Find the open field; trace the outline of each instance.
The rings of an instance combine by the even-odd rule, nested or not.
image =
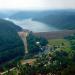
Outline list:
[[[59,48],[57,49],[61,49],[66,50],[68,51],[71,50],[70,46],[70,42],[64,39],[50,39],[52,40],[48,40],[49,44],[49,45],[54,46],[58,46]]]

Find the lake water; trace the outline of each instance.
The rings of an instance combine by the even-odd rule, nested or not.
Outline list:
[[[48,25],[41,22],[35,21],[31,19],[26,19],[24,20],[9,20],[11,21],[18,25],[24,29],[27,29],[34,32],[48,32],[53,31],[57,31],[59,30],[53,27],[51,26],[53,25]]]

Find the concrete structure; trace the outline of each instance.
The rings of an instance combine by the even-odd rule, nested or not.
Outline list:
[[[43,37],[47,39],[63,39],[65,37],[75,34],[75,30],[62,30],[58,31],[48,32],[38,32],[33,34],[38,37]]]
[[[28,53],[27,41],[27,37],[30,31],[26,30],[24,31],[18,32],[19,35],[22,39],[24,44],[25,50],[25,54]]]

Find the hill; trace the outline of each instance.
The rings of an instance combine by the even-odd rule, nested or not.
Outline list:
[[[42,22],[48,24],[48,26],[52,25],[54,27],[61,29],[75,29],[75,10],[50,10],[46,11],[20,11],[16,13],[9,17],[12,19],[17,19],[22,20],[23,19],[32,18],[33,20]]]
[[[30,18],[34,19],[35,18],[44,17],[44,16],[49,14],[49,11],[18,11],[18,12],[10,16],[11,19],[19,19],[20,20]]]
[[[42,22],[43,22],[49,25],[51,25],[57,28],[62,29],[75,29],[75,11],[73,10],[61,10],[57,11],[50,11],[50,14],[49,14],[44,17],[41,17],[35,19]]]
[[[24,47],[23,43],[21,39],[17,33],[17,31],[15,27],[16,25],[11,22],[5,20],[1,20],[0,18],[0,65],[8,61],[18,57],[19,58],[24,55]]]
[[[0,18],[6,18],[8,16],[5,14],[0,12]]]
[[[1,27],[6,28],[8,26],[12,26],[10,27],[14,29],[18,32],[19,31],[22,31],[22,28],[17,25],[16,26],[13,22],[1,19],[0,20],[0,24],[2,24]],[[3,27],[3,25],[4,25],[4,26]]]

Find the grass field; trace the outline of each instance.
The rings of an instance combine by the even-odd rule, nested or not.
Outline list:
[[[61,47],[57,49],[62,49],[67,51],[71,50],[70,43],[68,40],[62,39],[50,39],[52,40],[48,40],[49,44],[49,45],[54,46],[58,46]]]

